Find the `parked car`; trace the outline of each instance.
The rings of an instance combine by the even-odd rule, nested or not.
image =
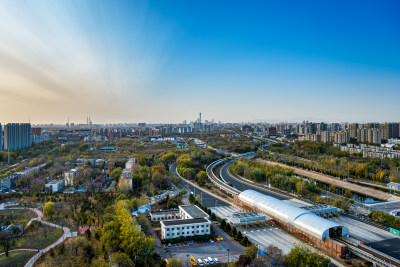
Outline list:
[[[198,259],[197,262],[199,266],[204,266],[204,264],[202,260],[200,259]]]
[[[220,261],[216,258],[214,258],[214,261],[217,265],[219,262]]]
[[[210,257],[207,258],[210,264],[214,264],[214,260]]]
[[[203,260],[204,264],[206,265],[210,265],[210,264],[207,258],[206,258],[204,259]]]

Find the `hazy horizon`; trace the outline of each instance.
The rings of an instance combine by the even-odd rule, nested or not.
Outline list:
[[[397,13],[400,5],[397,1],[364,1],[324,3],[319,1],[297,2],[244,3],[228,1],[204,1],[200,2],[176,1],[41,1],[19,1],[5,0],[0,3],[0,123],[19,122],[66,124],[68,118],[75,123],[85,123],[88,115],[94,123],[178,122],[195,120],[201,111],[204,119],[226,122],[276,121],[376,122],[399,121],[400,107],[400,18]]]

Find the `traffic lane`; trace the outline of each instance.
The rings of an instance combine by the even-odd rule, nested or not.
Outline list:
[[[261,189],[255,186],[250,185],[239,181],[231,177],[231,176],[228,172],[229,167],[232,163],[226,163],[221,169],[221,174],[223,179],[227,182],[232,184],[233,186],[241,191],[249,190],[253,190],[266,195],[276,198],[280,200],[285,200],[290,199],[279,194],[277,194],[268,190]]]
[[[201,198],[202,205],[208,207],[228,206],[229,206],[229,204],[213,196],[206,191],[194,186],[189,183],[188,183],[185,181],[183,181],[184,185],[192,192],[194,196],[200,196]]]
[[[186,180],[182,180],[182,183],[192,192],[194,196],[200,196],[202,199],[202,205],[208,207],[227,206],[231,205],[230,204],[221,200],[220,199],[213,196],[206,191],[185,181]],[[170,172],[175,176],[179,177],[178,173],[177,172],[177,164],[175,163],[173,164],[172,164],[170,168]]]

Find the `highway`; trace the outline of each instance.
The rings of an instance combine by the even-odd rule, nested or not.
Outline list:
[[[378,261],[387,259],[388,265],[382,265],[385,266],[392,266],[393,262],[390,257],[397,258],[397,248],[400,248],[400,239],[395,237],[391,234],[382,230],[352,219],[347,217],[341,217],[329,219],[349,228],[352,235],[357,237],[366,241],[369,247],[363,247],[361,252],[360,248],[354,248],[353,252],[357,252],[357,255],[361,256],[366,259]],[[222,179],[231,184],[236,188],[240,190],[245,190],[250,189],[284,200],[290,199],[276,192],[272,192],[266,189],[264,190],[255,185],[248,184],[247,182],[241,181],[240,177],[233,178],[232,173],[228,171],[233,161],[230,161],[222,166],[220,173]],[[266,244],[263,238],[266,233],[268,233],[268,229],[255,229],[246,233],[252,241],[258,244]],[[284,244],[280,244],[283,250],[287,250],[291,247]],[[268,239],[274,238],[267,235],[266,238]],[[364,253],[363,255],[359,253]],[[372,256],[376,258],[371,258]]]
[[[262,189],[256,186],[242,182],[241,183],[238,179],[234,179],[228,172],[229,168],[232,164],[233,162],[231,161],[222,166],[220,174],[221,178],[227,182],[228,183],[232,184],[233,186],[241,191],[250,190],[254,190],[263,194],[271,196],[281,200],[286,200],[291,198],[276,193],[266,189]]]
[[[192,192],[194,196],[200,196],[202,199],[202,205],[208,207],[206,208],[212,207],[227,206],[231,206],[231,204],[226,201],[223,201],[222,199],[212,195],[205,190],[189,182],[184,179],[182,179],[182,182],[184,186]],[[177,172],[177,164],[175,163],[170,166],[170,172],[175,176],[182,178],[178,173]]]

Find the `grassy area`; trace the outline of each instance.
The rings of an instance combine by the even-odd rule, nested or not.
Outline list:
[[[26,209],[3,209],[5,210],[0,210],[0,218],[3,218],[3,220],[10,220],[14,221],[21,220],[25,220],[29,221],[30,219],[38,217],[37,216],[37,214],[33,211]]]
[[[27,230],[25,234],[18,238],[15,246],[10,249],[23,248],[44,248],[48,246],[58,240],[63,234],[63,230],[53,227],[34,221]]]
[[[17,252],[11,253],[10,252],[9,257],[4,256],[6,255],[0,256],[0,266],[16,267],[20,267],[25,265],[29,260],[29,259],[33,257],[37,252],[28,251],[24,252]]]

